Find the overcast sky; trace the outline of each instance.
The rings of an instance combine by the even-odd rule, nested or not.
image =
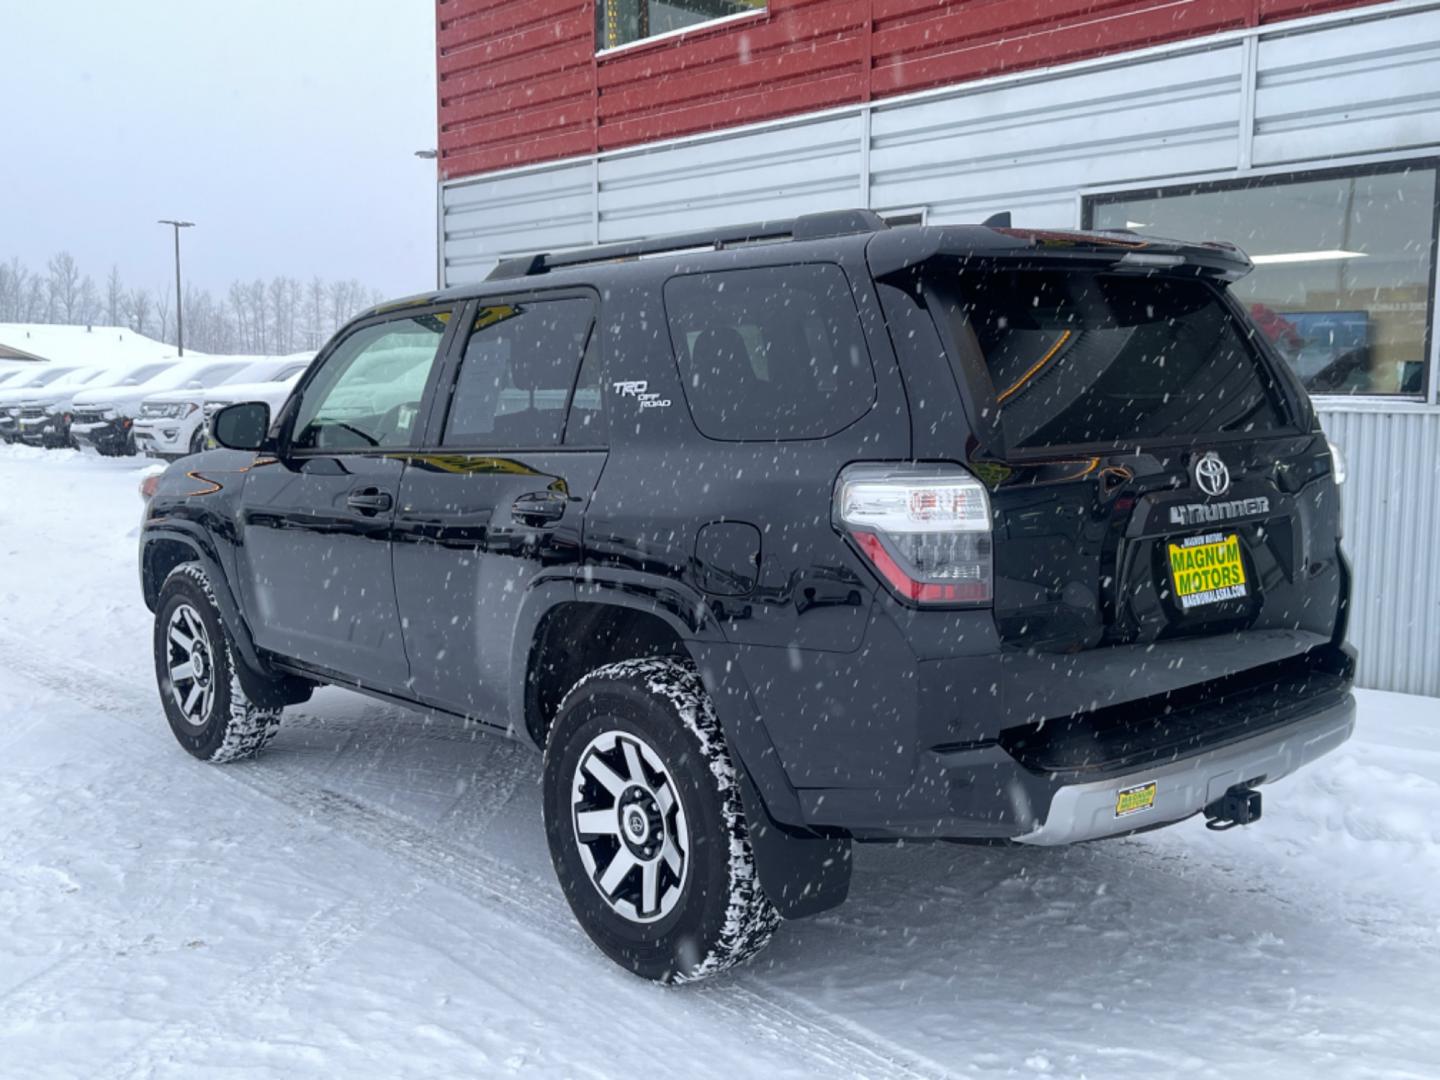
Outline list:
[[[354,278],[389,295],[414,292],[434,284],[434,163],[413,157],[413,151],[435,145],[434,0],[0,0],[0,260],[17,255],[35,271],[57,250],[69,250],[99,286],[114,262],[131,286],[162,287],[173,272],[170,232],[155,219],[179,216],[198,223],[181,238],[187,279],[220,292],[234,279],[275,276]]]

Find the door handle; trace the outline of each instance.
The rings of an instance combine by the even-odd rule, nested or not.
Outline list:
[[[527,526],[538,527],[558,521],[564,514],[568,498],[562,493],[550,491],[528,493],[520,496],[513,502],[512,515],[515,521]]]
[[[390,510],[394,504],[390,493],[371,487],[359,489],[350,493],[345,501],[349,508],[361,514],[368,515],[374,515]]]

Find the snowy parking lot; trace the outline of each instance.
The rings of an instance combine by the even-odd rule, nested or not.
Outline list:
[[[172,741],[153,686],[149,624],[134,570],[141,462],[0,447],[0,1076],[725,1076],[1402,1077],[1440,1077],[1440,701],[1364,691],[1356,738],[1312,769],[1266,789],[1264,821],[1221,835],[1194,821],[1141,837],[1062,850],[921,845],[858,848],[850,903],[816,920],[788,924],[756,963],[699,988],[661,989],[631,977],[598,954],[572,920],[551,870],[540,819],[539,759],[527,749],[467,727],[331,690],[288,712],[283,730],[260,760],[219,768],[195,762]]]

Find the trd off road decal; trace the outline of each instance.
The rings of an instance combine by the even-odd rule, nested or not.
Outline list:
[[[632,397],[638,400],[641,410],[656,408],[665,408],[671,405],[671,399],[662,399],[661,394],[648,392],[648,381],[640,380],[636,381],[617,381],[613,383],[614,390],[621,397]]]

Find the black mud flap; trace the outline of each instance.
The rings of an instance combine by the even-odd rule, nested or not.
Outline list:
[[[740,767],[738,774],[752,849],[761,885],[770,901],[785,919],[795,919],[812,916],[839,906],[848,896],[852,864],[851,839],[799,834],[782,829],[771,818],[745,769]]]

